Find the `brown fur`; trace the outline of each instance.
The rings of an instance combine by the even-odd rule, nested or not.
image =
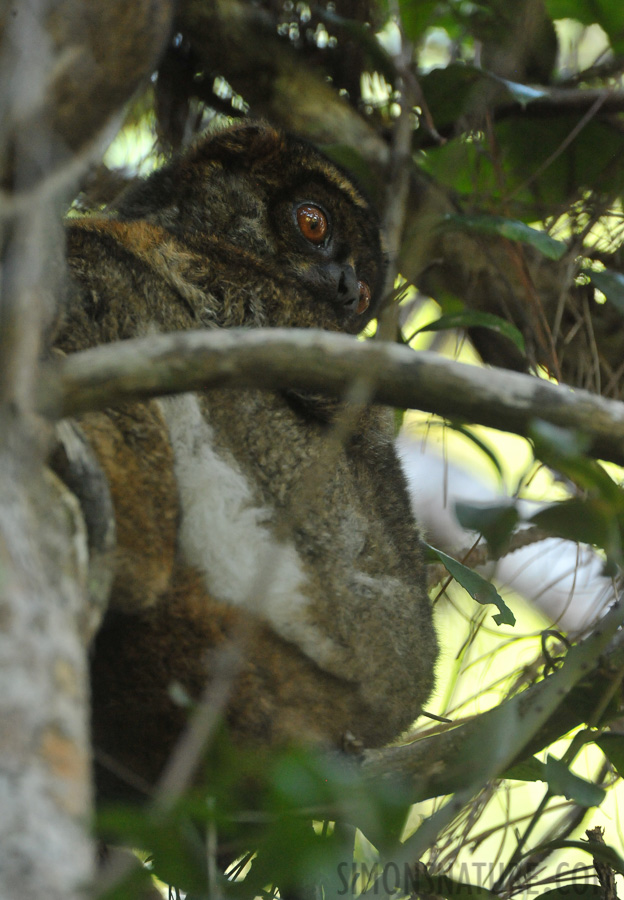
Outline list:
[[[239,648],[242,661],[234,675],[226,717],[234,739],[267,745],[300,740],[339,747],[346,732],[370,746],[386,743],[412,723],[431,689],[436,646],[425,588],[422,552],[392,441],[392,423],[384,410],[364,412],[348,445],[330,455],[326,435],[341,405],[299,395],[221,389],[185,399],[155,400],[85,417],[81,420],[110,483],[118,526],[118,560],[110,612],[96,640],[92,665],[94,747],[151,785],[156,780],[185,721],[185,712],[170,699],[168,685],[178,681],[193,698],[200,695],[221,649]],[[68,258],[74,282],[55,345],[66,352],[147,333],[204,327],[271,326],[317,327],[355,333],[377,309],[384,271],[377,220],[369,204],[348,177],[311,147],[264,126],[246,125],[207,139],[123,198],[116,211],[68,223]],[[213,572],[201,573],[189,560],[219,539],[233,522],[216,508],[198,520],[194,502],[219,490],[221,465],[242,498],[231,514],[242,535],[220,554],[256,562],[251,592],[231,601],[208,590]],[[331,240],[322,248],[308,246],[295,229],[292,204],[311,200],[323,207],[331,219]],[[295,562],[300,579],[291,605],[269,603],[276,561],[262,556],[263,540]],[[360,316],[344,301],[339,274],[351,268],[369,284],[374,299],[370,311]],[[101,767],[98,778],[103,795],[123,792],[124,780]],[[197,490],[180,482],[180,459],[198,474]],[[202,438],[214,456],[204,460]],[[200,425],[188,426],[194,408]],[[174,437],[179,416],[183,435]],[[250,508],[257,518],[244,525]]]

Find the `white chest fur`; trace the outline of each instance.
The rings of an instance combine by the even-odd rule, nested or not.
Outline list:
[[[338,651],[333,641],[310,622],[308,580],[303,563],[293,543],[276,539],[272,525],[272,509],[257,504],[252,487],[235,460],[217,452],[212,427],[203,414],[195,394],[187,394],[158,400],[170,434],[182,514],[179,535],[179,546],[187,562],[197,568],[203,575],[209,592],[215,599],[245,608],[267,621],[278,634],[297,645],[320,665],[330,667]]]

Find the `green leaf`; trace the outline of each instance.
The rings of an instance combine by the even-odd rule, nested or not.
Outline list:
[[[110,888],[106,889],[102,892],[98,891],[98,900],[136,900],[141,897],[148,897],[152,895],[154,888],[154,884],[150,872],[145,868],[137,864],[128,874]]]
[[[499,216],[447,214],[443,219],[447,227],[487,234],[495,234],[510,240],[522,242],[530,245],[540,252],[546,257],[553,260],[560,260],[567,251],[567,246],[544,232],[533,228],[518,220],[504,218]]]
[[[513,626],[516,621],[514,615],[504,602],[492,584],[477,573],[441,551],[429,545],[425,544],[432,553],[438,557],[447,570],[460,585],[478,602],[485,605],[492,604],[498,607],[499,613],[493,616],[494,620],[498,625],[505,624]]]
[[[413,336],[422,332],[437,331],[459,328],[484,327],[503,335],[513,342],[521,352],[525,352],[524,338],[519,330],[504,319],[494,314],[482,312],[462,312],[443,316],[436,320],[418,329]]]
[[[624,177],[622,162],[624,154],[621,131],[608,121],[595,120],[587,124],[570,143],[569,138],[578,122],[578,117],[562,114],[543,117],[527,117],[502,120],[495,125],[495,138],[500,146],[505,168],[507,192],[521,189],[515,197],[516,202],[528,202],[532,196],[536,201],[535,216],[539,220],[557,204],[572,202],[582,196],[585,189],[593,190],[601,196],[611,196],[622,188]]]
[[[534,756],[530,758],[514,765],[503,773],[502,777],[506,779],[523,781],[527,782],[546,781],[545,764]]]
[[[467,884],[455,880],[446,875],[435,875],[427,872],[423,873],[416,871],[414,875],[414,882],[412,886],[415,894],[420,895],[440,896],[452,900],[459,898],[475,898],[475,900],[497,900],[498,896],[479,884]]]
[[[286,817],[299,816],[301,808],[316,809],[343,809],[352,824],[356,825],[380,851],[385,848],[385,843],[390,839],[398,841],[411,803],[399,778],[373,784],[362,780],[360,772],[354,767],[345,766],[342,758],[316,756],[308,750],[290,748],[276,756],[265,770],[271,784],[270,809]]]
[[[568,882],[557,888],[552,889],[537,896],[534,900],[571,900],[571,898],[585,898],[585,900],[602,900],[604,895],[602,888],[599,884],[588,882],[574,882],[571,884]]]
[[[581,452],[586,443],[586,436],[542,422],[538,421],[532,424],[531,435],[536,455],[548,465],[569,478],[588,495],[584,498],[575,498],[550,505],[536,513],[531,519],[534,523],[556,535],[572,540],[595,545],[605,550],[610,573],[622,562],[622,535],[624,531],[624,491],[595,460],[586,459]]]
[[[428,175],[461,197],[473,202],[475,196],[496,197],[498,191],[495,174],[489,160],[485,158],[477,140],[470,141],[450,140],[443,145],[427,149],[422,155],[422,165]],[[436,125],[439,129],[442,127],[436,119]]]
[[[445,67],[435,69],[419,78],[419,84],[438,130],[443,131],[453,126],[474,104],[474,97],[492,85],[492,80],[489,75],[479,68],[461,63],[452,63]]]
[[[621,538],[617,522],[613,516],[613,511],[608,504],[598,498],[579,499],[574,498],[547,506],[533,515],[530,520],[536,525],[554,535],[578,542],[597,546],[605,550],[608,560],[612,566],[620,565],[622,558]]]
[[[463,527],[481,533],[486,540],[493,554],[498,557],[505,548],[512,533],[519,520],[519,515],[514,505],[509,503],[494,505],[479,505],[457,502],[455,509],[458,520]]]
[[[600,271],[596,271],[585,269],[581,273],[588,276],[591,282],[604,294],[607,299],[618,311],[624,315],[624,275],[619,272],[607,269]]]
[[[600,748],[611,763],[620,777],[624,777],[624,735],[610,734],[604,734],[599,738],[595,742]]]
[[[562,428],[537,419],[531,424],[530,437],[533,443],[535,454],[546,464],[566,476],[578,486],[604,499],[610,505],[613,516],[624,509],[624,493],[620,487],[608,474],[599,463],[584,456],[584,452],[590,443],[587,436],[579,432]]]
[[[558,211],[561,206],[577,201],[589,189],[603,199],[610,198],[624,189],[624,146],[621,130],[608,120],[592,120],[579,132],[574,132],[579,117],[562,113],[542,117],[529,116],[501,118],[494,126],[494,140],[500,149],[495,166],[488,149],[477,134],[468,139],[450,139],[441,146],[427,148],[421,155],[421,165],[434,178],[473,205],[476,196],[494,210],[504,198],[509,219],[520,220],[528,225]],[[460,81],[455,87],[451,79],[424,92],[436,126],[441,132],[451,131],[465,113],[471,91],[482,89],[475,74],[472,85]]]
[[[184,814],[174,811],[165,818],[156,818],[141,808],[126,806],[115,806],[101,811],[98,815],[98,830],[105,835],[113,835],[116,842],[120,840],[125,845],[149,850],[153,860],[153,871],[165,882],[189,890],[201,891],[206,882],[205,844],[198,830]]]
[[[279,823],[281,827],[273,827],[262,831],[257,854],[251,869],[242,886],[246,897],[260,896],[267,885],[278,884],[282,896],[298,895],[302,883],[316,880],[324,869],[332,873],[337,870],[340,863],[345,857],[345,850],[340,845],[336,835],[316,835],[310,819],[292,817]]]
[[[432,24],[434,12],[438,4],[438,0],[399,0],[399,5],[401,20],[404,32],[407,38],[414,43],[418,42],[426,28]]]
[[[576,775],[560,760],[549,754],[545,766],[545,773],[550,791],[554,794],[562,795],[580,805],[587,808],[600,805],[605,795],[606,791],[593,783]]]
[[[589,445],[588,437],[577,431],[568,429],[538,419],[532,424],[530,436],[543,461],[550,465],[551,458],[560,461],[572,460],[583,456]]]

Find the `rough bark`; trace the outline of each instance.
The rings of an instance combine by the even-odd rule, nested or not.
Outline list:
[[[59,210],[85,166],[89,148],[102,147],[102,130],[139,83],[148,76],[168,35],[170,4],[160,3],[161,14],[154,17],[150,0],[87,5],[79,0],[13,0],[0,7],[0,250],[3,258],[0,285],[0,666],[2,677],[0,712],[0,894],[4,900],[78,900],[93,876],[93,854],[87,827],[92,812],[88,716],[87,643],[101,615],[107,577],[105,558],[111,535],[104,516],[103,531],[88,534],[77,499],[44,463],[53,443],[53,429],[34,411],[33,400],[46,334],[54,318],[63,279],[63,239]],[[95,548],[95,568],[88,572],[88,544]]]
[[[31,439],[3,414],[2,423],[3,440],[0,449],[0,662],[3,688],[0,697],[0,873],[0,891],[6,900],[69,900],[80,895],[91,876],[92,853],[85,827],[91,808],[87,665],[85,648],[88,617],[85,599],[87,556],[85,529],[76,500],[50,471],[45,469]]]

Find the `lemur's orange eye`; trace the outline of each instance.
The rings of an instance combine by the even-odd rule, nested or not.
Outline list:
[[[326,214],[317,206],[310,204],[303,204],[297,208],[296,214],[297,222],[302,234],[307,240],[316,245],[320,245],[325,239],[329,230],[329,225]]]
[[[358,281],[359,295],[359,299],[357,307],[357,314],[359,315],[365,312],[369,307],[371,299],[371,294],[370,289],[367,283],[362,280]]]

